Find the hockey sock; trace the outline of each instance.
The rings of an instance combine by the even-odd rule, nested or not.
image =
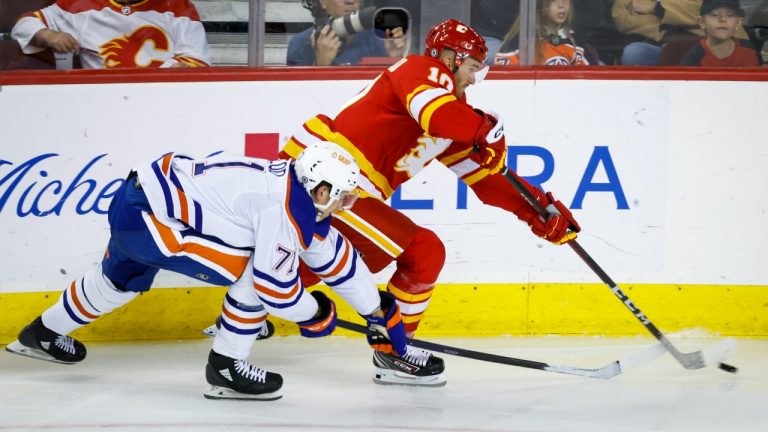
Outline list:
[[[387,290],[395,295],[402,316],[402,320],[405,327],[406,335],[412,337],[418,326],[429,303],[434,287],[434,283],[419,283],[412,280],[401,271],[398,270],[394,273],[387,286]]]
[[[67,334],[93,321],[99,317],[129,302],[136,297],[139,293],[118,291],[111,282],[103,273],[100,264],[86,273],[83,278],[73,281],[69,287],[63,292],[57,303],[42,313],[42,323],[49,329],[61,334]]]
[[[222,309],[221,322],[221,328],[214,338],[213,349],[216,353],[235,359],[246,359],[267,317],[267,312],[262,304],[248,304],[239,302],[233,297],[234,293],[230,292],[225,297]],[[255,303],[251,299],[248,303]]]

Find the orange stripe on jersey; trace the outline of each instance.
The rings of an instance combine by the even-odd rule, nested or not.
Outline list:
[[[442,106],[447,103],[452,101],[456,101],[455,95],[449,94],[436,99],[425,106],[421,113],[419,122],[423,130],[429,132],[429,127],[432,116],[435,111]]]
[[[335,268],[333,268],[330,272],[323,274],[319,274],[320,277],[325,278],[333,277],[334,276],[341,272],[341,271],[346,265],[349,260],[350,253],[351,247],[346,239],[343,239],[344,243],[346,243],[346,249],[340,261]]]
[[[168,175],[169,175],[170,164],[173,157],[173,153],[169,153],[163,157],[161,169],[163,174],[167,176]]]
[[[288,293],[282,293],[271,289],[267,287],[254,282],[254,288],[259,292],[274,298],[282,299],[284,300],[292,298],[297,292],[300,285],[298,281]]]
[[[70,291],[73,301],[79,312],[85,316],[90,319],[95,319],[99,317],[99,316],[91,314],[84,308],[79,299],[76,292],[76,285],[74,280],[70,287]]]
[[[292,184],[292,181],[288,181],[286,189],[286,196],[284,204],[286,214],[290,222],[293,226],[297,234],[298,239],[303,249],[307,249],[309,245],[305,244],[300,225],[295,221],[291,212],[290,205],[290,200]]]
[[[253,318],[244,318],[236,315],[231,312],[225,308],[222,309],[223,314],[228,318],[234,321],[245,324],[256,324],[261,322],[266,319],[266,314],[259,317]]]
[[[343,134],[333,131],[318,115],[305,123],[307,130],[311,133],[321,136],[325,140],[335,143],[349,152],[354,158],[363,173],[384,196],[388,197],[392,195],[394,191],[387,178],[375,169],[373,165],[357,147],[347,138]]]
[[[169,251],[174,254],[185,253],[198,256],[216,264],[222,267],[232,275],[239,277],[248,264],[249,260],[249,256],[243,256],[231,255],[203,245],[192,243],[188,243],[180,244],[173,234],[173,230],[159,222],[151,213],[149,216],[161,238],[162,242]]]
[[[180,217],[182,221],[188,225],[190,225],[189,221],[189,217],[188,206],[186,196],[184,192],[180,189],[176,188],[177,194],[179,201],[181,209],[181,213]]]

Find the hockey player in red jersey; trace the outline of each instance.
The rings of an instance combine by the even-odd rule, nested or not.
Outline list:
[[[488,52],[484,39],[469,27],[456,20],[447,20],[431,29],[427,36],[425,54],[410,56],[391,66],[344,106],[335,118],[320,114],[308,120],[283,148],[281,157],[295,158],[307,144],[320,139],[338,144],[354,156],[361,168],[360,188],[365,191],[353,209],[339,213],[332,224],[362,252],[364,261],[373,273],[379,272],[395,259],[397,267],[386,288],[397,298],[407,332],[412,335],[416,330],[429,302],[445,260],[445,247],[434,232],[417,225],[402,213],[386,205],[384,201],[401,185],[414,176],[435,158],[469,185],[483,202],[512,212],[530,227],[534,234],[558,245],[573,239],[580,229],[569,209],[550,194],[522,182],[554,216],[544,221],[499,172],[505,167],[507,153],[502,120],[494,113],[481,111],[466,103],[466,87],[481,82],[488,69],[484,64]],[[374,353],[375,381],[379,383],[396,383],[420,385],[440,385],[445,383],[443,360],[409,346],[407,355],[399,359],[392,354]],[[311,275],[307,271],[307,285]]]
[[[306,292],[298,274],[298,259],[317,270],[318,275],[369,322],[368,341],[376,351],[406,353],[405,332],[397,304],[391,293],[379,292],[370,273],[351,244],[330,225],[330,215],[354,203],[359,170],[351,155],[331,142],[312,143],[293,163],[219,154],[197,160],[174,152],[137,166],[114,196],[109,209],[110,238],[104,260],[66,288],[57,302],[20,332],[18,339],[5,348],[12,353],[70,365],[85,359],[86,346],[67,335],[134,299],[139,293],[149,290],[159,269],[177,272],[213,285],[229,285],[223,307],[222,329],[215,338],[206,369],[206,380],[211,386],[204,396],[214,399],[250,399],[273,400],[281,397],[282,376],[259,368],[247,361],[253,341],[266,336],[265,320],[268,313],[296,323],[304,337],[320,337],[333,333],[336,321],[335,303],[320,291]]]

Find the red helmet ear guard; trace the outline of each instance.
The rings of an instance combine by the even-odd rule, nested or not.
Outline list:
[[[425,55],[432,57],[438,58],[443,49],[447,48],[456,52],[455,63],[459,67],[467,57],[472,57],[484,64],[487,56],[487,48],[484,38],[478,34],[470,27],[455,19],[449,19],[431,28],[426,38],[425,44],[426,46]]]

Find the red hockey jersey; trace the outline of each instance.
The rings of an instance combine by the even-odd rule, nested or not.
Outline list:
[[[385,199],[392,195],[398,186],[412,178],[435,158],[470,185],[483,202],[517,212],[523,207],[530,208],[500,174],[493,175],[470,159],[474,137],[482,122],[482,116],[466,103],[465,97],[456,97],[454,74],[437,59],[417,55],[408,57],[390,67],[343,107],[339,114],[333,119],[321,114],[310,119],[287,143],[281,153],[282,157],[296,158],[306,145],[319,140],[334,142],[343,147],[355,157],[363,175],[359,185],[370,194]]]

